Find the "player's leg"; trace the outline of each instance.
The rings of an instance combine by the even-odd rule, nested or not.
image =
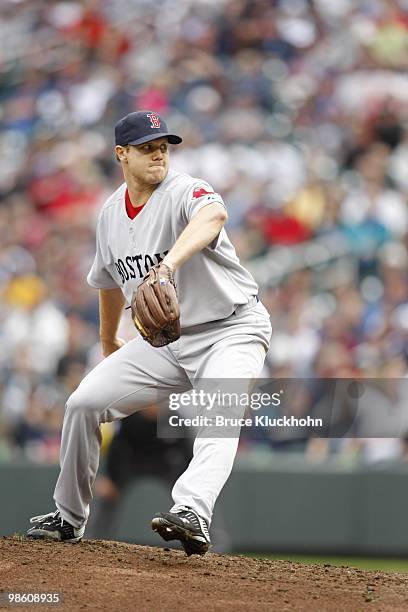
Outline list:
[[[203,554],[209,547],[208,525],[210,524],[215,502],[231,472],[237,449],[239,439],[240,427],[235,425],[219,427],[214,425],[214,419],[218,414],[239,417],[243,415],[246,406],[234,406],[226,410],[225,405],[219,405],[215,403],[211,411],[211,423],[200,428],[194,443],[194,455],[187,469],[175,483],[172,493],[174,505],[169,513],[161,513],[153,519],[153,526],[163,537],[171,539],[172,529],[182,542],[187,554]],[[208,391],[248,393],[253,382],[259,375],[262,369],[271,332],[269,318],[261,304],[252,311],[245,311],[235,319],[221,323],[209,333],[207,338],[190,338],[190,344],[196,347],[206,341],[207,349],[197,353],[185,344],[182,357],[192,365],[187,354],[201,356],[195,358],[195,378],[197,383]],[[188,526],[190,533],[185,533]]]
[[[98,468],[101,438],[100,423],[124,417],[149,405],[163,401],[172,392],[179,392],[189,387],[188,379],[167,347],[160,349],[154,348],[138,339],[130,342],[97,365],[83,380],[76,391],[72,394],[67,402],[63,426],[60,456],[61,471],[55,488],[54,499],[62,520],[67,522],[79,534],[70,540],[80,539],[81,533],[89,515],[89,504],[92,498],[92,488]],[[28,535],[43,537],[34,527]],[[50,516],[49,521],[55,520]]]
[[[181,505],[191,507],[210,523],[215,502],[231,472],[239,441],[240,425],[216,425],[215,420],[217,416],[239,419],[245,414],[245,404],[229,406],[216,401],[208,412],[204,409],[202,413],[210,422],[199,428],[193,447],[193,458],[187,469],[177,481],[173,489],[174,509]],[[236,340],[230,339],[218,344],[216,350],[212,351],[211,360],[203,373],[208,380],[201,380],[198,385],[207,392],[222,396],[229,393],[245,394],[250,392],[250,386],[254,378],[258,377],[262,369],[265,355],[264,349],[260,343],[255,343],[249,338],[237,337]],[[234,377],[237,381],[232,383]]]

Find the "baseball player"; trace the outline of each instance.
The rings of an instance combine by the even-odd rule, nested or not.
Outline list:
[[[99,424],[125,417],[152,404],[166,402],[171,394],[183,393],[196,388],[202,380],[235,380],[240,389],[246,388],[261,372],[271,336],[270,316],[257,297],[258,287],[250,274],[240,263],[224,228],[228,213],[221,197],[206,181],[169,170],[169,145],[181,144],[182,138],[169,132],[163,118],[155,112],[139,111],[126,116],[115,125],[116,156],[122,167],[124,182],[105,202],[98,218],[95,259],[88,276],[88,283],[99,290],[100,320],[100,338],[105,359],[88,374],[67,401],[61,441],[60,463],[61,469],[54,493],[55,512],[32,518],[28,536],[76,543],[83,537],[88,517],[93,485],[98,468],[101,437]],[[187,554],[205,554],[211,545],[209,530],[215,502],[231,472],[238,444],[239,426],[233,435],[216,433],[212,419],[199,429],[193,448],[193,457],[184,473],[177,480],[172,491],[174,504],[170,511],[156,514],[151,527],[166,540],[179,540]],[[140,334],[126,344],[116,335],[125,303],[132,306],[132,317]],[[224,406],[216,406],[219,412],[227,410]]]

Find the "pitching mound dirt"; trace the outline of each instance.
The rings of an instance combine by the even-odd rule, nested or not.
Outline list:
[[[204,557],[186,557],[182,551],[139,546],[123,543],[85,540],[78,544],[65,544],[27,540],[17,536],[9,538],[0,538],[0,592],[37,593],[61,593],[64,602],[57,606],[47,607],[41,604],[18,606],[18,610],[55,609],[61,612],[85,609],[117,611],[160,612],[225,610],[238,611],[283,611],[287,610],[312,611],[397,611],[408,610],[408,576],[400,573],[388,573],[329,566],[307,566],[286,561],[275,561],[209,554]],[[0,610],[12,609],[0,604]]]

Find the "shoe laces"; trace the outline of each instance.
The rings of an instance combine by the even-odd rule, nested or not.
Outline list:
[[[184,519],[185,518],[191,522],[202,531],[209,540],[210,538],[208,527],[206,521],[195,512],[195,511],[188,507],[181,507],[175,512],[182,514]]]
[[[60,513],[59,510],[57,510],[47,514],[35,516],[30,518],[30,523],[34,524],[44,522],[48,519],[55,519],[59,518],[62,526],[63,526],[64,522],[64,520],[60,517]]]

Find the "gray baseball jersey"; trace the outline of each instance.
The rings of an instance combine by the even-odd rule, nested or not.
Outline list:
[[[152,266],[162,261],[193,216],[203,207],[214,202],[225,205],[221,197],[204,181],[185,174],[169,171],[168,175],[156,189],[140,213],[132,221],[127,214],[125,205],[126,183],[122,184],[106,201],[99,216],[97,228],[97,246],[95,259],[87,279],[89,284],[98,289],[121,288],[129,305],[133,292]],[[179,297],[181,327],[188,327],[226,318],[232,314],[238,305],[247,304],[258,291],[257,285],[251,275],[240,263],[233,246],[223,228],[218,237],[212,244],[197,253],[180,268],[175,275]]]

